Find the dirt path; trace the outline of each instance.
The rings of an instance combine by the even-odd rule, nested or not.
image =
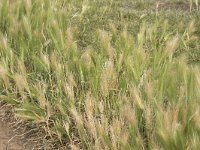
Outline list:
[[[25,150],[25,148],[23,148],[23,144],[19,142],[21,141],[19,136],[15,136],[17,135],[13,130],[8,124],[9,124],[9,121],[6,120],[6,118],[9,117],[9,114],[6,113],[7,110],[10,110],[10,108],[8,109],[2,105],[1,100],[0,103],[0,150]],[[5,117],[6,115],[7,117]]]
[[[1,120],[0,121],[0,150],[25,150],[20,142],[18,140],[20,139],[16,139],[14,136],[12,132],[6,124]]]
[[[7,105],[0,100],[0,150],[51,150],[55,149],[53,144],[52,144],[54,140],[48,139],[47,141],[46,137],[48,138],[45,131],[34,124],[29,124],[18,119],[14,117],[13,111],[11,106]],[[59,144],[58,147],[59,149]]]

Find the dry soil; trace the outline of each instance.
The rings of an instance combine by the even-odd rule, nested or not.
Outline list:
[[[8,126],[9,125],[4,124],[6,123],[1,120],[0,121],[0,150],[26,150],[23,148],[23,144],[19,142],[19,140],[12,131]]]

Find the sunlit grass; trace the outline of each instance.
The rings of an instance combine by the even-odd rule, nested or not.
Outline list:
[[[17,117],[37,124],[44,128],[49,138],[57,139],[63,147],[74,149],[168,149],[199,149],[200,131],[199,117],[200,113],[199,98],[200,82],[199,69],[200,53],[198,12],[181,14],[176,12],[166,14],[162,12],[152,12],[148,14],[136,14],[122,13],[114,1],[103,3],[99,1],[91,1],[83,2],[78,0],[74,1],[60,0],[37,0],[15,1],[1,0],[0,6],[0,99],[13,106]],[[198,1],[196,3],[198,9]]]

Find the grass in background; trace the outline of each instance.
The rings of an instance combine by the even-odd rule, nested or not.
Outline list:
[[[199,92],[200,88],[199,63],[200,59],[199,38],[200,33],[199,24],[199,13],[196,9],[194,12],[187,11],[181,12],[175,10],[169,11],[156,11],[156,1],[147,2],[143,1],[103,1],[59,0],[55,1],[47,0],[33,0],[15,1],[1,0],[0,5],[0,78],[1,100],[13,106],[17,117],[33,122],[44,128],[48,138],[56,139],[54,143],[60,143],[64,148],[79,149],[186,149],[199,149],[200,131],[199,117],[200,109],[199,100],[200,96]],[[136,11],[126,11],[122,8],[130,7]]]

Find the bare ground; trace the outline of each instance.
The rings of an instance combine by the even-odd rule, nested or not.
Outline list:
[[[197,8],[194,2],[191,6],[191,8],[188,2],[163,2],[159,1],[159,2],[152,4],[147,5],[141,8],[136,5],[132,2],[126,3],[118,3],[119,7],[120,10],[124,12],[149,12],[154,11],[152,12],[159,11],[167,12],[171,11],[176,12],[189,13],[194,12],[198,9]]]
[[[25,146],[24,148],[22,141],[20,140],[20,136],[16,134],[16,133],[11,127],[11,125],[10,127],[12,120],[8,121],[10,117],[9,115],[11,114],[7,113],[7,108],[9,107],[3,107],[6,105],[3,105],[0,101],[0,150],[25,150]]]
[[[6,123],[1,120],[0,121],[0,150],[25,150],[25,149],[19,139],[15,138],[15,136],[13,136],[14,134],[7,125]]]
[[[65,146],[60,144],[59,143],[54,137],[50,137],[41,126],[41,127],[33,123],[28,122],[24,122],[14,116],[13,109],[12,107],[7,105],[0,101],[0,150],[62,150],[69,149]]]
[[[5,105],[7,104],[2,104],[2,102],[0,102],[0,150],[52,150],[52,141],[48,140],[44,130],[37,126],[36,125],[24,122],[14,117],[14,113],[12,111],[12,107]]]
[[[174,10],[182,12],[188,12],[192,11],[192,12],[196,10],[196,8],[195,4],[192,4],[191,9],[188,3],[180,2],[176,3],[164,2],[162,3],[158,3],[157,8],[159,11],[163,10],[165,11],[170,10]]]

